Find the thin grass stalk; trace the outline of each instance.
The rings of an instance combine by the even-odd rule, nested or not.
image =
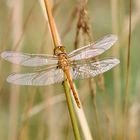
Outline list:
[[[70,94],[69,95],[70,91],[69,93],[69,87],[66,80],[66,75],[64,75],[65,77],[65,79],[63,83],[66,97],[66,99],[69,110],[71,120],[74,132],[75,140],[80,140],[80,134],[78,128],[78,126],[75,114],[73,107],[73,106]]]
[[[15,140],[17,135],[17,117],[18,109],[19,99],[19,95],[20,87],[18,86],[11,85],[10,92],[10,110],[9,127],[9,132],[8,139],[11,140]],[[12,7],[11,7],[13,10],[12,22],[13,36],[12,34],[13,40],[13,44],[12,49],[14,48],[15,44],[19,39],[20,36],[22,32],[22,0],[14,0],[12,3]],[[16,67],[14,64],[12,67],[12,71],[16,70],[18,69],[19,71],[19,67]],[[10,1],[7,2],[10,3]]]
[[[121,116],[119,120],[118,118],[118,114],[120,114],[120,117],[122,113],[121,114],[120,99],[120,94],[121,96],[120,89],[121,91],[120,83],[121,79],[120,81],[120,69],[118,66],[115,70],[114,72],[113,70],[114,84],[114,96],[115,94],[114,101],[115,108],[114,112],[115,110],[114,116],[115,114],[115,136],[116,136],[115,138],[116,140],[119,139],[120,128]],[[111,10],[112,16],[111,14],[112,22],[112,32],[117,35],[119,34],[118,18],[118,12],[119,14],[118,9],[119,9],[118,4],[118,0],[111,0]],[[113,46],[113,56],[115,56],[119,57],[119,47],[120,45],[118,41],[116,45],[115,46],[114,48]]]
[[[77,108],[77,104],[74,102],[75,109],[77,116],[78,122],[79,120],[79,124],[81,127],[81,131],[82,129],[83,135],[85,140],[93,140],[93,138],[90,131],[87,120],[86,119],[86,115],[85,117],[84,111],[82,107],[82,105],[80,102],[81,106],[81,109]],[[72,97],[74,101],[74,97],[72,95]]]
[[[125,97],[124,112],[124,119],[123,134],[124,132],[123,136],[123,140],[127,139],[128,121],[128,110],[129,94],[129,86],[130,70],[130,65],[131,49],[131,27],[132,19],[131,21],[132,11],[132,0],[129,0],[129,28],[128,39],[128,43],[127,58],[126,73],[126,78],[125,93]]]
[[[51,7],[48,0],[44,0],[44,2],[47,14],[49,25],[50,28],[53,41],[55,47],[61,46],[61,43],[60,38],[57,31],[53,16],[52,17]]]
[[[80,135],[77,122],[76,117],[75,115],[73,106],[69,90],[68,85],[66,81],[66,77],[64,73],[64,84],[63,84],[67,101],[67,103],[70,115],[73,128],[74,134],[76,140],[80,140]],[[49,24],[49,25],[51,32],[53,40],[54,46],[56,47],[61,46],[61,43],[60,38],[58,34],[56,26],[51,12],[51,7],[48,0],[44,0],[46,10],[48,18]]]

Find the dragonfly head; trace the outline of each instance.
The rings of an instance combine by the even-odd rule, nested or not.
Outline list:
[[[64,46],[57,46],[59,47],[55,47],[54,50],[54,55],[57,55],[58,57],[59,54],[66,53],[65,48]]]

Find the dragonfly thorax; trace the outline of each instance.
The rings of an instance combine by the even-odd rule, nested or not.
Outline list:
[[[64,70],[68,69],[69,65],[69,63],[68,58],[66,53],[60,53],[58,56],[58,67]]]

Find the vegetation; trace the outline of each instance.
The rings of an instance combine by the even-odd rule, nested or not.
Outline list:
[[[74,81],[82,106],[83,107],[79,110],[74,103],[74,108],[81,139],[106,140],[138,140],[140,135],[139,133],[140,125],[140,113],[139,94],[140,90],[139,85],[140,69],[139,62],[140,58],[138,45],[140,33],[139,23],[140,19],[140,2],[135,0],[130,6],[130,1],[117,1],[113,0],[109,1],[88,0],[74,1],[55,0],[52,2],[53,14],[59,35],[63,44],[66,48],[67,52],[70,52],[75,49],[95,41],[107,34],[116,34],[118,37],[118,42],[108,51],[94,60],[97,61],[103,58],[112,56],[116,58],[120,59],[120,64],[113,69],[92,79],[78,80]],[[63,88],[62,83],[49,86],[44,86],[40,87],[36,86],[19,86],[10,84],[6,82],[6,78],[10,73],[19,71],[24,72],[32,72],[34,69],[11,64],[0,58],[0,131],[0,140],[45,140],[71,140],[75,138],[64,92],[68,88]],[[29,53],[34,53],[53,54],[54,43],[52,40],[46,19],[46,11],[43,11],[39,1],[34,0],[26,1],[19,0],[15,1],[6,0],[0,0],[0,11],[0,53],[6,50],[19,51]],[[130,8],[132,11],[132,16],[130,21]]]

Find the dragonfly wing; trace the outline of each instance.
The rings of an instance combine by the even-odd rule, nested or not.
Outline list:
[[[82,59],[86,59],[92,57],[94,57],[101,54],[110,48],[117,40],[117,36],[112,34],[113,35],[108,35],[103,38],[102,40],[98,41],[97,42],[97,43],[90,44],[86,46],[85,46],[73,51],[68,55],[71,61],[79,60]]]
[[[45,71],[45,70],[33,73],[28,73],[24,74],[20,73],[15,73],[8,76],[7,80],[10,84],[11,83],[18,85],[30,85],[39,86],[48,85],[61,82],[63,81],[63,71],[60,69],[52,69],[48,71]]]
[[[119,60],[114,58],[110,58],[96,62],[93,62],[89,63],[76,65],[74,68],[71,68],[71,72],[73,80],[74,79],[82,79],[87,78],[94,77],[109,70],[114,67],[118,64],[119,64]]]
[[[34,67],[39,66],[50,65],[57,64],[58,63],[57,56],[52,55],[40,54],[32,54],[24,53],[16,52],[8,51],[4,51],[6,52],[1,53],[1,57],[10,62],[15,64],[19,64],[25,66]]]

